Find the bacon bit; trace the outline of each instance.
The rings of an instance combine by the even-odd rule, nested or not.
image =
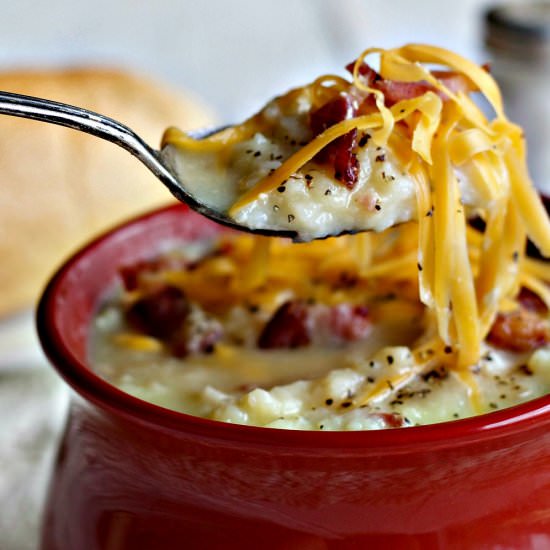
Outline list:
[[[373,416],[377,417],[384,421],[385,425],[389,428],[398,428],[403,427],[407,425],[407,421],[401,414],[397,413],[373,413]]]
[[[357,129],[353,129],[333,142],[328,147],[332,146],[338,142],[338,146],[335,150],[334,157],[334,174],[335,178],[342,183],[349,189],[353,189],[358,180],[359,174],[359,163],[356,154],[352,153],[356,146],[357,138]]]
[[[340,95],[321,106],[310,114],[310,127],[314,135],[319,135],[328,128],[337,123],[352,117],[355,113],[350,98],[346,96]],[[318,154],[325,153],[325,149]]]
[[[359,173],[359,163],[354,152],[357,145],[357,128],[353,130],[335,140],[320,151],[315,157],[316,161],[333,165],[336,179],[350,189],[354,187],[357,181]],[[314,136],[319,135],[328,128],[339,122],[355,116],[355,110],[349,97],[340,95],[310,114],[310,127]]]
[[[545,314],[549,312],[543,300],[536,294],[532,291],[525,287],[522,287],[517,298],[523,309],[540,314]]]
[[[372,323],[367,306],[356,306],[348,304],[338,304],[330,309],[330,314],[329,327],[334,336],[344,341],[355,341],[366,338],[371,329]]]
[[[277,348],[294,348],[308,345],[313,341],[331,342],[336,345],[366,338],[370,332],[372,323],[368,308],[364,306],[348,304],[340,304],[333,306],[329,306],[321,304],[309,304],[299,300],[285,302],[276,312],[264,328],[258,340],[258,347],[266,349]]]
[[[452,71],[439,71],[435,70],[431,72],[435,78],[442,82],[451,92],[456,93],[462,92],[466,93],[479,91],[476,85],[468,78],[463,74]],[[483,68],[490,73],[488,64],[484,64]],[[448,99],[445,95],[442,99]]]
[[[157,338],[165,343],[175,357],[184,357],[191,353],[211,353],[214,349],[215,344],[223,337],[223,328],[218,321],[210,317],[201,317],[195,318],[191,313],[191,307],[184,294],[178,287],[166,285],[153,290],[130,306],[126,313],[126,318],[129,324],[137,331]]]
[[[410,99],[421,96],[429,91],[434,92],[444,101],[450,100],[448,96],[427,82],[406,82],[386,80],[382,80],[376,83],[375,87],[384,93],[385,100],[385,104],[389,107],[402,100]],[[473,87],[468,79],[459,74],[450,72],[446,73],[441,72],[437,78],[453,93],[475,91]],[[433,75],[436,76],[436,71]]]
[[[391,106],[402,100],[412,99],[421,96],[429,91],[436,91],[430,84],[419,82],[406,82],[383,80],[378,83],[376,87],[379,90],[384,94],[385,102],[386,106]]]
[[[358,73],[362,78],[364,84],[370,87],[377,81],[382,80],[381,76],[365,62],[364,62],[359,66]],[[356,61],[354,61],[346,65],[345,69],[353,76]]]
[[[124,266],[119,269],[119,274],[122,280],[124,287],[127,291],[132,291],[137,289],[139,285],[139,275],[142,270],[137,267],[137,265],[132,266]]]
[[[550,342],[550,327],[548,321],[535,312],[521,307],[519,310],[507,313],[499,313],[496,318],[492,326],[487,339],[491,343],[499,348],[517,352],[530,351],[534,350],[543,346]]]
[[[130,325],[138,330],[147,334],[163,340],[169,339],[182,325],[189,313],[189,304],[183,292],[179,289],[175,287],[166,285],[155,290],[132,304],[126,313],[126,318]]]
[[[334,165],[334,177],[350,189],[355,188],[359,175],[359,163],[354,150],[358,147],[356,128],[323,148],[316,156],[316,161]],[[444,102],[450,98],[426,81],[409,82],[386,80],[364,61],[357,71],[366,86],[379,90],[384,94],[385,104],[389,107],[402,100],[418,97],[429,91],[436,93]],[[351,97],[340,95],[310,114],[310,126],[314,136],[318,135],[328,128],[343,120],[370,112],[376,108],[374,94],[367,94],[362,101],[358,108],[354,108]],[[453,93],[474,91],[476,89],[473,83],[462,74],[450,71],[433,71],[433,75],[438,79]],[[355,61],[345,67],[353,75]]]
[[[295,348],[308,345],[310,342],[310,337],[307,325],[308,310],[306,304],[300,301],[288,301],[280,306],[271,319],[266,325],[260,335],[258,342],[258,347],[263,349],[284,348]]]
[[[345,270],[339,273],[338,280],[334,282],[333,288],[335,289],[348,288],[352,288],[357,284],[358,280],[357,275],[348,273]],[[327,306],[320,306],[326,310]],[[338,305],[334,307],[339,307]]]
[[[367,115],[373,113],[377,111],[375,96],[372,94],[368,94],[362,101],[359,106],[357,110],[357,116]]]
[[[402,100],[418,97],[429,91],[436,93],[441,99],[445,101],[449,99],[447,95],[441,92],[426,81],[408,82],[384,79],[364,61],[359,69],[359,72],[365,85],[379,90],[383,92],[385,99],[385,104],[389,107]],[[452,71],[432,71],[433,76],[436,78],[453,93],[477,91],[477,87],[465,76],[459,73]],[[352,75],[355,62],[347,65],[346,68]],[[372,100],[368,105],[372,105]]]

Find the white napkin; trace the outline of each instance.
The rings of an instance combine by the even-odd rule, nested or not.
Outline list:
[[[55,454],[65,415],[68,392],[65,385],[48,363],[41,351],[35,332],[32,312],[27,313],[0,323],[0,549],[5,550],[35,550],[38,544],[43,504]]]

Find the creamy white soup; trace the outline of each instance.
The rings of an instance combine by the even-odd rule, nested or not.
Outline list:
[[[509,407],[548,393],[550,378],[550,264],[550,220],[527,172],[524,132],[506,118],[498,87],[486,69],[452,52],[432,46],[412,44],[390,50],[368,49],[347,67],[348,76],[327,75],[272,100],[249,120],[200,140],[171,127],[164,135],[162,155],[198,199],[252,228],[294,230],[297,242],[246,235],[220,237],[220,241],[184,245],[179,249],[120,269],[121,285],[101,307],[95,321],[90,354],[95,370],[123,390],[165,407],[225,422],[307,430],[355,430],[403,427],[452,420]],[[474,94],[484,95],[491,116],[478,109]],[[528,238],[539,256],[525,254]]]
[[[253,269],[252,260],[239,246],[251,253],[251,237],[242,237],[248,242],[231,249],[231,240],[205,252],[204,259],[197,258],[198,247],[184,250],[121,269],[122,288],[116,288],[95,317],[90,353],[94,369],[113,384],[135,396],[167,408],[220,421],[270,427],[313,430],[360,430],[411,426],[451,420],[504,408],[546,394],[550,386],[550,349],[545,343],[549,323],[537,299],[523,291],[521,312],[528,312],[532,330],[542,330],[542,340],[528,338],[522,349],[502,337],[502,326],[508,331],[514,323],[509,319],[495,323],[476,365],[465,373],[455,370],[456,351],[433,340],[434,326],[426,309],[414,296],[414,290],[405,279],[394,278],[372,286],[373,281],[342,277],[320,252],[335,256],[347,247],[330,241],[308,245],[279,244],[271,255],[281,265],[299,270],[308,278],[316,269],[318,278],[312,283],[302,284],[295,278],[287,282],[277,269],[248,290],[241,304],[238,288],[247,286],[246,276],[236,271],[238,263],[244,273]],[[358,237],[347,237],[349,247],[356,246]],[[534,313],[529,301],[534,299],[541,313]]]

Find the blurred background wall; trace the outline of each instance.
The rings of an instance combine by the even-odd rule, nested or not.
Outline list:
[[[0,19],[0,68],[83,64],[105,64],[130,68],[170,82],[179,87],[190,88],[215,107],[223,121],[239,120],[276,92],[305,81],[321,72],[335,71],[368,46],[396,46],[409,41],[434,43],[457,50],[478,60],[485,59],[480,46],[481,14],[488,0],[305,0],[96,0],[89,2],[62,0],[4,2]]]

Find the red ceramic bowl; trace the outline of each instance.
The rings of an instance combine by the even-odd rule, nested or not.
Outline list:
[[[421,549],[550,548],[550,396],[483,416],[429,426],[370,432],[308,432],[250,427],[215,422],[167,410],[127,395],[95,375],[88,367],[86,352],[90,322],[101,295],[116,279],[118,266],[150,256],[163,242],[188,240],[217,233],[221,229],[179,205],[149,214],[116,229],[92,243],[67,262],[49,284],[38,308],[38,328],[42,344],[55,368],[74,390],[67,424],[51,484],[44,522],[42,549],[282,549]]]

